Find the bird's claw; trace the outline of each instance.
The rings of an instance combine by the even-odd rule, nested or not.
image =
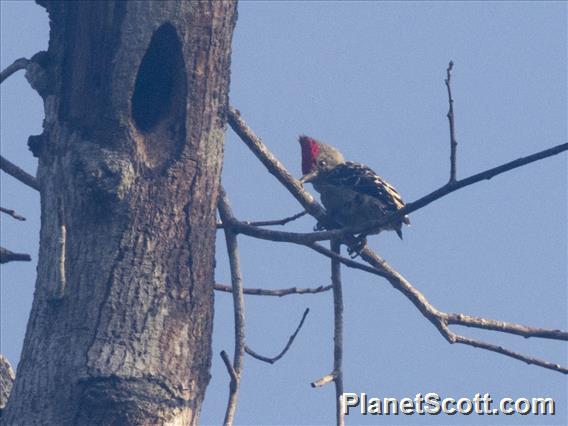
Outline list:
[[[360,256],[361,252],[365,247],[367,243],[366,236],[367,235],[362,235],[358,237],[356,237],[356,241],[353,245],[349,246],[347,250],[349,255],[351,259],[354,259]]]
[[[351,259],[355,259],[360,256],[360,253],[363,247],[358,247],[356,248],[348,248],[348,252],[349,256]]]

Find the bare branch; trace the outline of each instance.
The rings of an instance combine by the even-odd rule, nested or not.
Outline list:
[[[333,372],[329,374],[318,379],[311,383],[311,386],[315,388],[318,387],[322,387],[329,383],[333,382],[334,381],[336,376],[336,372]]]
[[[254,358],[258,360],[273,364],[283,357],[290,348],[304,323],[305,320],[309,312],[309,307],[304,312],[300,321],[294,333],[290,336],[288,341],[286,345],[282,351],[276,356],[272,358],[266,357],[257,353],[251,349],[247,346],[245,346],[245,352]]]
[[[283,242],[287,242],[305,246],[332,259],[335,258],[340,259],[341,262],[350,267],[373,273],[378,273],[377,269],[367,265],[340,256],[319,244],[312,242],[309,234],[302,234],[271,230],[261,228],[245,224],[233,218],[230,222],[227,222],[235,232],[256,238],[270,241]]]
[[[0,169],[26,185],[30,187],[39,191],[39,186],[36,178],[24,171],[20,168],[2,156],[0,156]]]
[[[331,276],[333,288],[334,310],[334,378],[336,397],[336,425],[341,426],[345,425],[344,412],[342,405],[343,385],[343,372],[342,368],[343,358],[343,301],[340,262],[336,257],[331,260]],[[341,244],[339,240],[333,239],[330,243],[331,251],[340,257],[340,248]]]
[[[225,365],[227,370],[230,377],[230,386],[231,392],[233,392],[233,388],[237,389],[236,388],[238,382],[238,378],[229,358],[229,356],[225,350],[221,351],[220,355]]]
[[[234,312],[235,344],[235,349],[232,366],[234,373],[231,377],[231,382],[229,398],[224,419],[224,424],[228,426],[233,424],[237,406],[238,392],[242,370],[245,345],[245,319],[242,275],[240,268],[240,263],[237,240],[235,232],[229,227],[225,227],[224,230],[230,266],[232,286]],[[234,219],[233,214],[226,194],[223,188],[219,187],[218,208],[221,219],[224,223],[231,223]]]
[[[282,289],[274,289],[252,288],[244,288],[242,293],[251,295],[281,297],[291,295],[314,294],[325,292],[330,290],[333,286],[329,285],[327,286],[320,286],[313,288],[302,288],[294,287]],[[232,293],[232,288],[233,287],[217,283],[213,285],[215,290],[225,292]]]
[[[283,165],[268,149],[261,140],[246,123],[242,118],[238,110],[231,107],[228,112],[228,120],[229,124],[234,131],[274,177],[287,188],[290,193],[296,198],[307,212],[318,219],[321,223],[329,223],[324,210],[315,200],[291,174],[287,170]]]
[[[568,368],[561,365],[538,359],[538,358],[527,356],[507,349],[500,346],[469,338],[452,332],[448,329],[446,329],[446,336],[450,343],[459,343],[491,351],[522,361],[528,364],[532,364],[538,366],[565,374],[568,374]]]
[[[284,225],[297,219],[307,214],[308,212],[304,211],[282,219],[275,220],[259,221],[244,221],[242,222],[253,226],[273,226]],[[221,222],[217,222],[217,229],[222,229],[225,225]]]
[[[31,261],[31,259],[30,255],[22,253],[15,253],[8,250],[3,247],[0,247],[0,264],[2,264],[14,261]]]
[[[520,354],[498,346],[465,337],[451,332],[447,326],[450,323],[464,325],[513,334],[520,334],[526,337],[546,337],[561,340],[568,340],[568,333],[555,330],[550,330],[535,328],[509,323],[502,323],[498,321],[476,317],[471,317],[464,315],[460,318],[460,314],[447,314],[436,309],[426,298],[422,293],[412,286],[409,282],[382,259],[374,254],[363,252],[362,258],[369,261],[383,273],[381,276],[385,277],[393,287],[403,293],[441,333],[450,343],[461,343],[495,352],[532,364],[557,371],[568,375],[568,369],[562,366]],[[522,329],[526,330],[524,334],[520,333]]]
[[[254,226],[276,226],[281,225],[281,226],[285,225],[290,222],[294,221],[301,217],[302,217],[308,213],[305,211],[303,211],[288,217],[282,219],[276,220],[261,221],[251,222],[244,222],[250,224]]]
[[[451,60],[446,71],[447,76],[445,80],[445,84],[447,88],[448,95],[449,109],[447,115],[449,121],[450,133],[450,175],[449,182],[451,183],[456,181],[456,166],[457,158],[456,160],[457,142],[455,136],[455,119],[453,107],[454,101],[451,91],[451,72],[454,64]]]
[[[564,143],[556,146],[506,163],[457,181],[452,183],[449,183],[419,199],[406,205],[395,213],[387,216],[383,219],[374,223],[373,227],[380,227],[414,211],[420,209],[446,195],[465,187],[484,180],[489,180],[498,175],[540,160],[557,155],[568,150],[568,143]]]
[[[17,220],[21,221],[25,221],[27,219],[26,218],[20,215],[14,210],[1,207],[0,208],[0,212],[4,213],[8,215]]]
[[[330,233],[334,231],[324,231],[304,233],[281,231],[277,231],[249,225],[243,222],[230,223],[230,226],[233,227],[236,232],[241,233],[241,232],[247,234],[254,233],[257,238],[267,239],[274,241],[289,242],[300,244],[304,244],[327,240],[328,240],[335,235]],[[269,236],[264,238],[263,235]]]
[[[262,239],[291,242],[306,246],[328,257],[337,259],[347,266],[369,272],[387,279],[392,286],[405,295],[450,343],[464,343],[472,341],[454,334],[449,334],[448,324],[458,321],[463,325],[516,334],[525,326],[517,325],[497,326],[498,321],[471,317],[475,320],[460,319],[454,314],[448,314],[440,311],[430,304],[426,297],[385,261],[366,246],[361,252],[361,256],[370,266],[342,257],[314,242],[313,234],[319,234],[319,238],[325,233],[298,234],[257,228],[236,222],[232,224],[235,231]],[[229,124],[265,166],[289,191],[312,216],[322,223],[329,223],[321,206],[305,191],[246,124],[237,110],[233,108],[229,112]],[[383,225],[420,208],[458,189],[522,166],[560,153],[568,149],[567,143],[510,162],[444,186],[391,215],[376,223]],[[534,336],[566,340],[566,331],[535,329]],[[530,363],[565,373],[565,368],[548,362],[526,357],[522,361],[531,360]],[[489,343],[477,342],[477,347],[486,349],[519,359],[519,355],[505,349],[497,351]],[[326,239],[343,236],[349,245],[351,236],[343,234],[349,231],[345,229],[337,231],[326,231]],[[311,384],[313,386],[320,386],[333,380],[333,373]],[[487,325],[483,326],[484,321]]]
[[[522,336],[526,338],[533,337],[568,341],[568,332],[556,329],[554,330],[534,327],[518,324],[472,316],[467,315],[460,313],[449,313],[442,316],[447,324],[451,324],[496,331]]]
[[[12,64],[5,68],[0,74],[0,84],[2,83],[9,77],[16,72],[23,69],[26,69],[30,61],[26,58],[20,58],[16,60],[12,63]]]
[[[420,291],[415,288],[401,275],[397,272],[385,261],[366,247],[361,253],[361,257],[373,265],[375,270],[370,272],[386,278],[394,288],[403,293],[440,332],[450,343],[460,343],[488,350],[532,364],[560,372],[568,375],[568,369],[563,366],[520,354],[498,346],[472,339],[456,334],[449,330],[447,324],[455,324],[519,335],[526,337],[536,337],[560,340],[568,340],[568,332],[557,330],[545,329],[504,322],[485,318],[468,316],[463,314],[447,314],[435,308]],[[348,266],[355,262],[349,259],[341,258],[340,261]]]

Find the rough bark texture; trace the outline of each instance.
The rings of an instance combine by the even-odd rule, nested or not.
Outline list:
[[[49,50],[31,77],[45,101],[46,116],[42,140],[32,148],[39,158],[38,179],[41,191],[42,225],[36,290],[22,355],[11,396],[2,420],[7,424],[152,424],[196,424],[210,374],[216,198],[220,176],[229,81],[230,45],[236,17],[236,2],[137,1],[41,2],[50,14],[51,26]]]

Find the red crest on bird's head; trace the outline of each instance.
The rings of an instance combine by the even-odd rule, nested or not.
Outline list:
[[[317,158],[320,152],[319,143],[314,139],[305,135],[299,136],[299,141],[301,145],[302,159],[302,172],[304,175],[311,172],[315,170],[317,163]]]

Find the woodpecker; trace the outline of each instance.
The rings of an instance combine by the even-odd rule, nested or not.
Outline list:
[[[381,219],[385,215],[395,212],[405,206],[401,197],[394,187],[380,177],[372,169],[365,165],[345,160],[342,154],[336,148],[301,134],[299,138],[302,156],[302,183],[310,182],[320,195],[321,201],[328,213],[335,222],[344,227],[360,227],[369,222]],[[410,224],[409,218],[405,216],[397,222],[391,223],[375,233],[385,230],[394,230],[402,240],[402,223]],[[363,244],[366,236],[362,235]]]

